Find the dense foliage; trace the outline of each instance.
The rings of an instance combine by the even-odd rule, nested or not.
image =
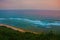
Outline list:
[[[25,32],[25,33],[14,30],[11,29],[4,26],[0,26],[0,40],[60,40],[60,34],[55,34],[51,31],[48,33],[35,34],[30,32]]]

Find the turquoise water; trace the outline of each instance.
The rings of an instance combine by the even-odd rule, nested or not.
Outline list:
[[[34,14],[35,13],[35,11],[38,12],[38,11],[35,10],[35,11],[31,11],[31,10],[28,11],[28,10],[0,10],[0,24],[8,24],[8,25],[15,26],[15,27],[23,28],[23,29],[35,30],[38,31],[39,29],[41,29],[41,28],[52,28],[52,26],[60,27],[60,19],[59,18],[50,17],[50,16],[43,16],[43,15]],[[41,12],[42,13],[43,11]],[[47,12],[47,11],[46,11]],[[40,12],[39,13],[40,13]],[[53,12],[52,13],[53,13]]]

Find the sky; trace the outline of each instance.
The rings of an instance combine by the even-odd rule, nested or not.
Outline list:
[[[34,9],[47,10],[60,10],[60,0],[0,0],[0,9]]]

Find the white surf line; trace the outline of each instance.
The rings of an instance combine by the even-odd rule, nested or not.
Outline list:
[[[48,23],[50,22],[46,23],[39,20],[33,20],[22,18],[8,18],[7,19],[13,20],[13,19],[16,20],[21,20],[26,21],[30,23],[32,23],[36,25],[47,26],[53,25],[56,26],[60,26],[60,22],[58,22]],[[7,18],[4,18],[0,18],[0,20],[6,20],[6,19]]]

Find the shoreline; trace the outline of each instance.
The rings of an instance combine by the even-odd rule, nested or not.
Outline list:
[[[0,24],[0,26],[4,26],[8,28],[10,28],[17,31],[25,33],[26,32],[30,32],[35,34],[39,34],[40,33],[29,31],[30,30],[26,30],[19,28],[13,26],[2,24]]]
[[[0,26],[7,26],[5,27],[10,28],[17,31],[22,32],[27,32],[22,29],[11,26],[3,24],[0,24]]]

